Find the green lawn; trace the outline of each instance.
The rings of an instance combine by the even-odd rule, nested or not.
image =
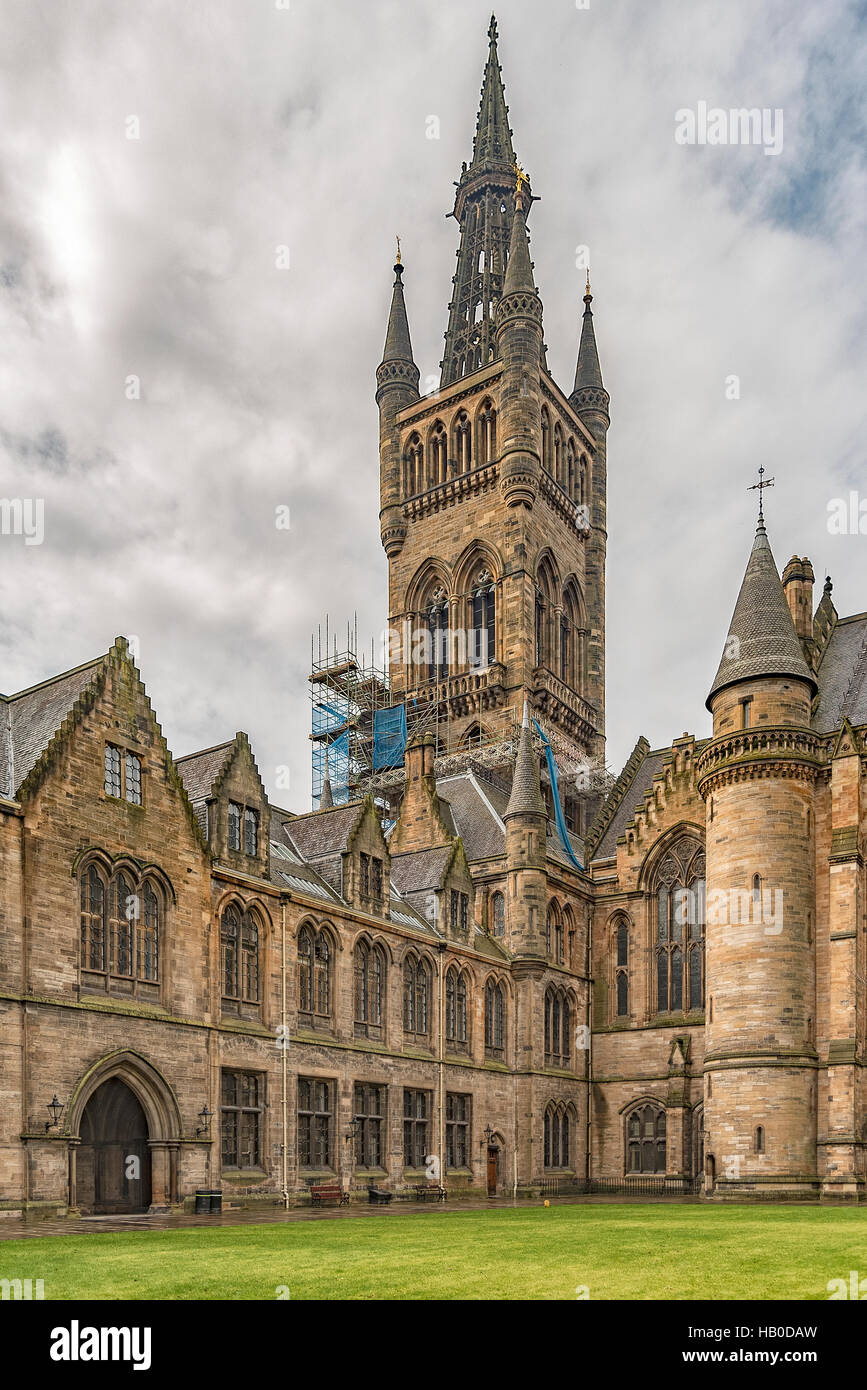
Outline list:
[[[867,1277],[867,1213],[854,1209],[629,1205],[582,1205],[437,1212],[234,1227],[0,1240],[0,1278],[43,1278],[46,1299],[274,1299],[283,1285],[293,1300],[575,1299],[577,1286],[588,1286],[590,1299],[828,1299],[827,1282],[858,1270]]]

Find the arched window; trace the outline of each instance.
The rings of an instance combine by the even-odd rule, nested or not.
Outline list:
[[[496,424],[496,414],[492,402],[486,398],[481,407],[479,415],[479,455],[481,464],[486,465],[494,461],[497,447]]]
[[[542,447],[542,466],[549,474],[552,470],[551,451],[551,440],[550,419],[547,407],[542,406],[541,415]]]
[[[561,680],[574,690],[579,691],[583,684],[583,633],[582,602],[574,581],[569,580],[563,592],[560,625],[559,660],[559,675]]]
[[[91,865],[82,876],[80,888],[81,924],[81,952],[82,970],[102,972],[106,970],[107,898],[105,883],[95,865]]]
[[[255,920],[249,911],[242,911],[237,904],[231,903],[224,910],[221,920],[222,988],[223,1000],[255,1004],[259,999],[259,945],[258,930]]]
[[[755,1131],[755,1153],[763,1153],[765,1150],[765,1141],[764,1130],[762,1126],[758,1126]]]
[[[445,994],[445,1034],[447,1042],[462,1046],[467,1044],[467,986],[466,977],[453,966],[447,971]]]
[[[620,918],[615,925],[615,947],[616,955],[615,974],[616,1012],[618,1017],[624,1017],[628,1015],[629,1009],[628,1001],[629,971],[629,924],[626,918]]]
[[[572,1012],[569,999],[565,992],[554,988],[548,988],[545,997],[544,1024],[544,1040],[546,1065],[564,1068],[569,1067],[571,1056],[571,1040]]]
[[[492,915],[492,934],[497,937],[503,937],[505,934],[505,898],[503,893],[498,891],[493,894],[491,903]]]
[[[164,899],[162,891],[148,878],[135,880],[126,870],[120,870],[108,881],[96,864],[91,862],[83,872],[80,883],[81,970],[102,975],[101,987],[110,989],[112,980],[137,981],[147,984],[157,984],[159,977],[159,957]]]
[[[544,1129],[543,1160],[545,1169],[557,1169],[568,1168],[570,1164],[570,1123],[571,1117],[569,1108],[552,1102],[546,1109],[544,1117]]]
[[[683,836],[665,856],[656,873],[656,987],[658,1012],[677,1012],[702,1009],[704,1002],[705,870],[705,857],[701,844],[691,836]]]
[[[505,1044],[505,1008],[503,987],[499,983],[488,980],[485,989],[485,1048],[487,1053],[497,1056],[504,1052]]]
[[[447,467],[448,439],[445,427],[442,421],[438,420],[434,423],[429,437],[430,459],[427,484],[429,489],[438,486],[446,481],[447,473]]]
[[[495,584],[487,568],[482,568],[476,576],[472,594],[471,665],[476,668],[486,669],[496,658]]]
[[[472,429],[470,419],[466,411],[462,409],[457,415],[454,426],[454,446],[458,472],[468,472],[472,467]]]
[[[565,488],[570,498],[574,501],[580,500],[577,495],[578,481],[576,471],[576,460],[574,439],[570,438],[567,445],[566,460],[566,471]]]
[[[381,947],[371,946],[366,940],[360,940],[356,947],[355,954],[355,1023],[363,1025],[381,1026],[385,971],[385,962]]]
[[[329,1019],[331,1014],[333,953],[331,940],[326,930],[305,925],[298,934],[298,1007],[300,1013],[308,1015],[310,1021]]]
[[[424,490],[424,446],[418,433],[414,432],[410,436],[404,452],[404,491],[406,496],[412,496]]]
[[[626,1124],[626,1136],[627,1156],[626,1169],[628,1173],[664,1173],[666,1169],[666,1115],[664,1109],[647,1102],[628,1113]]]
[[[555,601],[559,586],[550,561],[546,555],[539,564],[536,580],[535,623],[535,657],[537,666],[544,666],[556,672],[553,650],[557,635],[557,629],[554,623]]]
[[[556,901],[549,904],[546,917],[546,954],[560,964],[565,964],[565,932],[563,918],[559,905]]]
[[[404,1029],[406,1033],[426,1036],[428,1032],[429,975],[425,962],[413,954],[406,956],[404,964]]]
[[[301,929],[298,939],[298,1008],[300,1012],[313,1013],[313,947],[314,935],[311,929],[306,926]]]
[[[557,482],[562,484],[563,480],[563,435],[561,426],[558,421],[555,425],[553,433],[553,475]]]
[[[447,678],[449,671],[449,608],[447,595],[441,587],[433,592],[426,610],[426,622],[428,638],[428,680],[433,681]]]
[[[580,505],[589,506],[589,466],[587,457],[583,454],[580,459],[579,468],[578,495],[577,500]]]

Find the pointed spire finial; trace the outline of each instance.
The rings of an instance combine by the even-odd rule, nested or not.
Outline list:
[[[590,282],[589,267],[586,268],[586,282],[584,298],[585,304],[589,305],[592,301],[593,295],[592,297]]]
[[[746,490],[758,490],[759,496],[758,531],[764,531],[763,504],[763,490],[774,485],[775,480],[773,477],[764,481],[764,476],[765,470],[763,464],[758,467],[759,482]]]
[[[497,40],[498,34],[497,23],[495,14],[492,14],[489,26],[488,33],[491,44],[495,44]]]
[[[397,248],[396,253],[396,266],[402,266],[402,261],[400,240],[400,236],[396,234],[396,244]]]

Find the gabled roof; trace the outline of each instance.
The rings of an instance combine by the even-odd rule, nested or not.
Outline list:
[[[443,879],[455,853],[455,845],[450,845],[427,850],[417,850],[395,855],[391,859],[391,881],[401,895],[438,890],[442,885]]]
[[[226,764],[236,744],[236,740],[232,739],[208,749],[175,759],[176,765],[190,800],[194,802],[208,798],[211,794],[215,783]]]
[[[467,858],[470,862],[503,855],[505,851],[505,830],[502,818],[509,798],[497,788],[478,781],[471,771],[438,780],[437,789],[443,808],[447,808],[456,834],[462,838]]]
[[[322,809],[304,815],[300,815],[283,824],[282,831],[284,836],[296,849],[304,860],[316,860],[345,852],[351,836],[363,813],[364,801],[358,800],[334,807]]]
[[[867,612],[837,621],[824,652],[818,669],[819,699],[812,723],[817,732],[826,733],[838,728],[845,716],[853,726],[867,724]]]
[[[0,696],[0,717],[2,721],[0,736],[0,792],[7,797],[14,797],[85,689],[101,674],[105,660],[103,655],[85,664],[10,696]]]
[[[671,755],[671,748],[650,751],[644,739],[637,747],[638,756],[633,756],[628,763],[629,775],[626,787],[619,786],[620,778],[611,793],[612,798],[618,792],[620,799],[599,843],[593,852],[593,859],[603,859],[612,857],[616,854],[617,842],[638,808],[643,803],[646,792],[651,788],[654,778],[662,769],[664,763]]]

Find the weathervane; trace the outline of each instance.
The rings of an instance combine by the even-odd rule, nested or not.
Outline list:
[[[764,479],[765,468],[761,464],[758,469],[759,479],[758,483],[750,486],[748,490],[759,490],[759,523],[763,524],[763,490],[774,485],[774,478]]]

